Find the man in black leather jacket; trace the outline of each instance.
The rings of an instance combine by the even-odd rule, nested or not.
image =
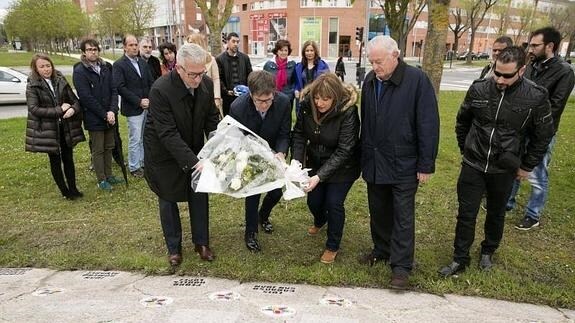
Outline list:
[[[492,256],[498,247],[502,238],[504,225],[505,206],[515,178],[525,180],[532,170],[541,160],[553,135],[553,124],[547,90],[522,77],[525,70],[525,53],[520,47],[512,46],[501,51],[494,67],[494,77],[475,81],[468,91],[457,116],[456,128],[457,142],[463,156],[462,166],[457,185],[459,207],[455,235],[453,262],[438,272],[445,277],[453,275],[464,270],[470,263],[469,250],[474,240],[476,219],[482,196],[486,194],[487,204],[487,212],[484,229],[486,237],[481,244],[481,259],[479,265],[482,270],[489,270],[492,266]],[[528,136],[530,141],[525,146],[525,140]]]
[[[560,33],[554,28],[546,27],[533,32],[530,39],[528,53],[531,58],[531,63],[526,67],[525,77],[548,90],[555,133],[558,129],[561,115],[575,84],[575,75],[569,65],[556,55],[561,39]],[[533,170],[528,179],[532,189],[525,211],[525,215],[515,228],[521,230],[526,231],[539,226],[539,221],[546,199],[548,191],[548,169],[550,162],[551,154],[555,141],[555,136],[553,136],[543,159]],[[513,209],[516,204],[515,197],[519,189],[520,183],[516,181],[507,205],[507,210]]]

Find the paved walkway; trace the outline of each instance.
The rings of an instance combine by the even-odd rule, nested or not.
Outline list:
[[[294,322],[467,322],[575,322],[575,311],[535,305],[453,295],[439,296],[413,292],[398,292],[382,289],[348,288],[269,283],[241,283],[237,281],[204,277],[168,276],[147,276],[125,272],[111,271],[59,271],[25,268],[0,268],[0,322],[257,322],[276,321]]]

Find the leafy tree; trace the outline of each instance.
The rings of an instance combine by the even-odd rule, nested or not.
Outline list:
[[[397,43],[402,55],[404,55],[407,45],[407,39],[410,32],[415,25],[420,14],[427,4],[427,0],[377,0],[373,2],[378,4],[383,10],[387,24],[390,30],[391,36]],[[411,16],[407,17],[409,13]]]
[[[511,6],[511,0],[500,0],[493,6],[492,13],[498,17],[498,25],[494,27],[497,31],[497,35],[501,36],[505,35],[510,24],[511,23],[509,14]]]
[[[59,50],[65,49],[67,41],[80,36],[86,33],[89,23],[86,15],[81,12],[80,8],[68,0],[17,0],[11,5],[5,18],[5,24],[8,37],[13,39],[18,37],[22,41],[28,44],[28,47],[37,50],[53,50],[54,46]]]
[[[449,19],[449,12],[450,0],[428,0],[428,29],[426,39],[426,44],[423,55],[422,69],[430,78],[437,96],[439,92],[443,69],[443,59],[445,51],[445,45],[448,33]]]
[[[153,0],[125,0],[124,7],[127,13],[127,19],[129,22],[129,32],[137,36],[142,36],[145,30],[150,24],[153,18],[155,9]]]
[[[215,56],[219,54],[221,50],[221,33],[229,18],[234,4],[234,0],[195,0],[202,13],[210,32],[208,36],[210,47],[210,52]]]

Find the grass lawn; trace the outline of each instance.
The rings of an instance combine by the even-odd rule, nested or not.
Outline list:
[[[29,66],[34,52],[16,53],[0,52],[0,59],[1,65],[10,67],[15,66]],[[70,57],[66,56],[54,55],[50,55],[51,58],[56,66],[61,65],[73,65],[80,60]]]
[[[82,143],[75,150],[76,169],[79,186],[86,196],[78,201],[63,200],[52,180],[47,155],[25,153],[23,148],[25,127],[25,118],[0,120],[0,157],[4,162],[0,164],[0,267],[43,267],[72,270],[125,270],[156,274],[170,274],[158,214],[157,199],[142,180],[130,179],[130,187],[119,186],[111,193],[98,192],[94,175],[88,170],[89,158],[87,143]],[[519,209],[508,214],[503,243],[494,258],[497,267],[487,274],[477,269],[479,244],[483,237],[484,210],[479,213],[475,244],[472,249],[472,266],[458,278],[441,279],[436,271],[451,260],[457,204],[455,187],[460,165],[460,157],[454,136],[454,119],[465,92],[443,92],[440,97],[441,121],[441,141],[436,173],[430,182],[420,187],[416,203],[416,266],[411,279],[415,290],[437,294],[452,293],[550,305],[575,309],[575,222],[573,194],[575,190],[575,158],[571,152],[575,143],[575,98],[571,98],[563,116],[551,168],[551,194],[539,228],[531,232],[519,232],[512,227],[522,216],[528,189],[525,185],[520,192]],[[340,254],[333,265],[325,265],[318,262],[325,244],[325,230],[316,237],[306,236],[306,228],[313,223],[304,199],[280,203],[274,210],[271,218],[276,231],[271,235],[260,233],[262,253],[252,254],[246,249],[243,239],[244,228],[243,201],[220,195],[210,195],[210,222],[211,245],[217,257],[213,263],[202,262],[192,251],[186,204],[180,204],[184,230],[184,261],[176,275],[203,275],[248,281],[265,281],[340,286],[388,287],[390,269],[382,264],[370,267],[358,264],[357,257],[372,247],[365,183],[358,179],[346,201],[347,219]],[[122,118],[121,124],[126,146],[126,121]]]

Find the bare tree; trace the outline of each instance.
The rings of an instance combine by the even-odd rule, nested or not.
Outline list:
[[[430,78],[436,94],[437,96],[439,92],[443,69],[443,57],[446,49],[445,45],[448,33],[450,0],[429,0],[428,21],[428,29],[426,38],[427,40],[423,55],[422,69]]]
[[[203,15],[207,26],[208,26],[209,32],[208,36],[210,47],[210,52],[215,56],[219,54],[221,50],[221,42],[220,35],[230,16],[234,1],[232,0],[213,0],[209,1],[205,0],[195,0]]]
[[[467,10],[470,32],[470,38],[469,49],[468,54],[466,60],[469,65],[472,59],[472,53],[474,49],[474,43],[476,35],[477,30],[479,26],[483,21],[488,10],[496,4],[498,0],[469,0]]]
[[[377,0],[373,2],[378,4],[383,10],[387,24],[390,30],[392,38],[397,41],[401,54],[404,55],[406,48],[408,35],[415,25],[420,14],[427,4],[427,0]],[[407,14],[410,13],[411,17],[407,20]]]
[[[154,14],[155,9],[153,0],[124,0],[125,2],[123,5],[127,13],[127,19],[130,25],[129,32],[137,36],[142,36],[145,29],[149,26],[152,21]]]
[[[498,23],[495,27],[497,34],[501,36],[506,34],[508,28],[510,24],[510,16],[509,14],[511,6],[511,0],[499,0],[495,6],[494,4],[493,11],[494,15],[498,16]]]
[[[452,32],[454,36],[454,42],[451,49],[456,53],[458,52],[459,48],[459,41],[462,36],[469,28],[469,26],[465,9],[457,7],[457,8],[449,8],[450,15],[453,19],[453,23],[449,24],[449,28]]]

